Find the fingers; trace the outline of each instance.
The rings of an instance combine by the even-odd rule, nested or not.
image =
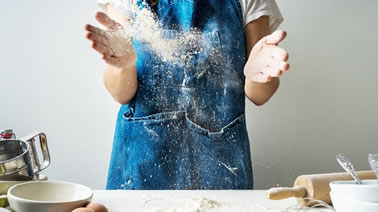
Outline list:
[[[272,67],[268,67],[264,68],[264,69],[262,73],[268,76],[273,77],[278,77],[282,75],[283,71],[279,69]]]
[[[111,30],[117,29],[121,27],[121,25],[110,18],[109,16],[102,12],[97,12],[95,16],[96,20],[100,22],[103,25],[109,29],[113,29]]]
[[[120,59],[115,56],[114,55],[113,51],[109,48],[100,43],[93,42],[92,47],[93,48],[102,55],[102,59],[108,64],[117,67],[121,66],[121,62]]]
[[[114,53],[112,49],[106,46],[101,43],[97,42],[94,41],[92,45],[93,50],[94,49],[101,54],[115,55],[114,54]]]
[[[108,45],[108,41],[107,37],[104,37],[92,32],[88,32],[90,33],[87,33],[86,38],[92,41],[95,41],[105,45]]]
[[[283,40],[284,40],[287,34],[286,31],[282,30],[278,30],[269,35],[265,37],[267,39],[265,40],[266,44],[278,45],[276,44],[278,44]]]
[[[87,24],[86,26],[85,24],[85,29],[86,31],[94,33],[104,37],[106,37],[106,32],[103,30],[97,27],[93,26],[89,24]]]
[[[284,71],[288,71],[290,66],[287,62],[275,60],[271,62],[268,66],[269,67],[279,70]]]
[[[278,77],[282,75],[284,71],[288,71],[290,67],[289,63],[287,61],[287,57],[282,57],[279,59],[275,58],[278,56],[274,57],[272,57],[262,72],[271,76],[272,77]],[[286,61],[284,60],[282,59],[286,59]]]
[[[268,75],[263,73],[258,73],[253,77],[253,81],[261,83],[265,83],[271,81],[271,76]]]
[[[282,76],[283,72],[288,70],[289,68],[289,64],[285,62],[277,61],[276,62],[271,64],[271,65],[265,67],[262,71],[263,72],[258,73],[253,76],[252,81],[263,83],[269,82],[274,77],[278,77]]]
[[[280,47],[276,46],[275,45],[271,52],[272,57],[278,60],[285,61],[287,61],[289,56],[287,51]]]
[[[258,73],[253,77],[252,81],[261,83],[265,83],[270,82],[273,77],[278,77],[282,75],[283,71],[275,68],[270,67],[266,67],[263,71],[263,72]]]

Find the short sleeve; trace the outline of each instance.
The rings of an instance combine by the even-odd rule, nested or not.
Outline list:
[[[275,0],[240,0],[241,7],[242,7],[244,26],[246,25],[250,22],[257,19],[262,16],[269,16],[270,28],[272,32],[276,30],[283,21],[283,18],[277,4]]]
[[[132,9],[133,0],[98,0],[97,3],[105,12],[106,10],[106,5],[110,5],[118,9],[131,19],[133,18],[133,14]]]

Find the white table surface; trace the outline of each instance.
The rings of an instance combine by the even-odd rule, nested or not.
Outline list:
[[[265,196],[265,191],[261,190],[233,190],[217,191],[201,190],[195,191],[179,190],[169,191],[165,190],[161,191],[157,190],[152,191],[138,190],[95,190],[92,202],[96,202],[104,204],[108,207],[109,212],[137,212],[141,211],[146,212],[202,212],[207,211],[211,212],[215,211],[219,212],[223,211],[246,212],[318,212],[331,212],[334,210],[323,208],[312,209],[306,208],[301,208],[297,203],[295,199],[291,198],[283,200],[268,200]],[[212,204],[212,200],[218,201],[213,208],[209,209]]]

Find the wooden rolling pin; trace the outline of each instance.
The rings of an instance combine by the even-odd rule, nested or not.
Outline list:
[[[279,200],[288,198],[292,197],[296,197],[298,203],[303,206],[311,206],[316,204],[319,202],[309,202],[309,200],[320,200],[325,202],[329,204],[332,204],[330,197],[330,188],[329,183],[333,181],[348,180],[354,180],[349,174],[345,172],[346,173],[330,173],[324,174],[302,175],[296,178],[293,188],[287,187],[281,187],[273,188],[269,189],[266,193],[268,199],[275,200]],[[376,179],[376,174],[372,171],[360,171],[356,173],[359,177],[359,178],[364,180],[369,179]]]

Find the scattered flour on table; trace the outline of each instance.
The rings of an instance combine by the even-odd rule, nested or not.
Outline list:
[[[231,202],[221,201],[214,199],[209,199],[205,197],[193,198],[174,197],[170,196],[170,197],[155,198],[147,196],[144,200],[139,203],[135,202],[135,204],[122,207],[112,207],[112,205],[106,204],[110,212],[134,212],[138,211],[149,212],[294,212],[299,210],[287,210],[266,208],[266,207],[253,203],[249,206],[237,206]]]

